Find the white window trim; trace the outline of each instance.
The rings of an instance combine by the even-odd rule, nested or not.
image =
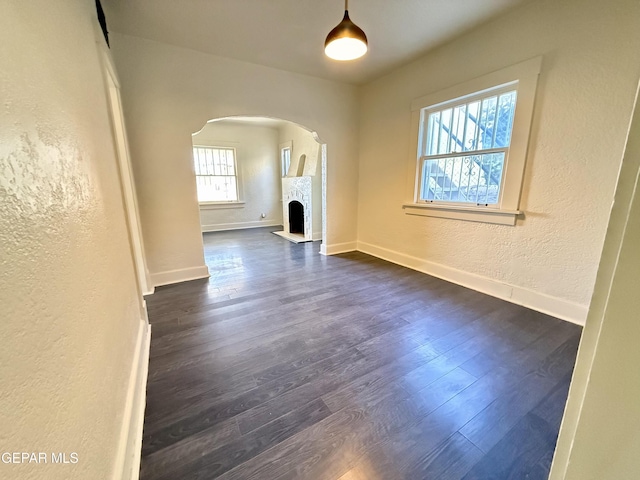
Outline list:
[[[445,218],[487,223],[506,225],[515,225],[517,217],[523,212],[516,210],[509,210],[471,206],[463,206],[459,204],[454,204],[450,205],[434,203],[404,203],[403,208],[408,215],[427,216],[441,218]]]
[[[416,147],[412,151],[408,176],[408,195],[412,200],[404,203],[403,208],[406,214],[447,218],[508,225],[515,225],[517,217],[521,212],[519,206],[538,79],[541,69],[542,57],[537,57],[451,87],[416,99],[412,103],[412,144]],[[445,202],[427,202],[419,200],[419,187],[421,172],[421,150],[422,138],[421,117],[423,109],[432,108],[438,105],[467,96],[475,96],[485,90],[491,90],[510,83],[517,83],[517,100],[510,146],[503,173],[503,183],[498,207],[453,204]]]
[[[284,178],[288,176],[288,171],[286,172],[282,172],[283,168],[282,161],[282,150],[288,148],[290,151],[290,163],[289,168],[290,170],[291,160],[293,157],[293,144],[292,140],[279,144],[279,151],[280,169],[282,178]]]
[[[214,202],[212,201],[198,202],[200,209],[211,209],[209,210],[220,209],[244,208],[245,204],[243,193],[244,187],[243,189],[242,177],[240,167],[240,163],[238,160],[238,142],[215,142],[217,143],[208,145],[197,143],[192,143],[192,148],[210,148],[233,149],[234,153],[236,185],[238,200],[234,201],[222,201]],[[195,168],[192,161],[192,166],[194,173],[194,180],[195,178]]]
[[[246,202],[242,201],[232,201],[230,202],[199,202],[200,209],[205,210],[230,209],[239,208],[244,208]]]

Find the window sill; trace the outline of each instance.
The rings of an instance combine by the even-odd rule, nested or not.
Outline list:
[[[502,210],[485,208],[472,206],[450,205],[426,203],[405,203],[403,207],[407,215],[427,216],[441,218],[457,219],[460,220],[505,225],[514,226],[518,216],[524,212],[517,210]]]
[[[240,208],[244,208],[245,202],[243,201],[239,201],[235,202],[203,202],[199,203],[199,208],[202,210],[229,209]]]

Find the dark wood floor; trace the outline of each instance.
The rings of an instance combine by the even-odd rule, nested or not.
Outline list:
[[[263,229],[205,234],[205,251],[212,278],[157,289],[148,301],[152,338],[141,479],[325,479],[329,480],[462,479],[547,479],[581,331],[579,327],[360,253],[324,257],[318,254],[319,243],[293,244]]]

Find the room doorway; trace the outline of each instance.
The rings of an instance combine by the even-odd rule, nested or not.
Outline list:
[[[294,243],[324,241],[326,237],[326,178],[327,148],[316,132],[290,121],[275,118],[255,116],[233,116],[209,120],[202,129],[192,135],[194,174],[197,187],[201,229],[203,233],[269,227],[276,227],[274,233]]]

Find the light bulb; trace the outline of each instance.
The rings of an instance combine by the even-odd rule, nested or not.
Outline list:
[[[341,61],[346,61],[356,59],[363,56],[367,51],[368,47],[364,42],[357,38],[343,37],[332,41],[325,46],[325,54],[330,58]]]

